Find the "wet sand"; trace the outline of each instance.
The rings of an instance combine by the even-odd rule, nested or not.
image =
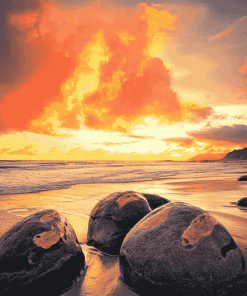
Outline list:
[[[113,256],[101,253],[96,249],[86,245],[87,228],[89,216],[92,209],[97,202],[109,194],[116,192],[133,190],[138,192],[158,194],[172,201],[181,201],[186,202],[210,212],[216,219],[226,227],[231,234],[243,253],[246,263],[247,261],[247,210],[241,208],[236,205],[236,202],[247,194],[247,182],[238,182],[236,176],[226,178],[215,178],[205,179],[201,178],[165,179],[132,183],[96,184],[77,185],[67,189],[48,191],[31,194],[9,195],[0,196],[0,235],[2,235],[17,222],[37,211],[45,209],[55,209],[64,214],[68,219],[74,228],[86,257],[87,270],[84,280],[80,279],[75,286],[65,293],[64,296],[102,296],[107,295],[118,296],[123,295],[130,296],[138,295],[133,292],[122,282],[119,269],[118,256]]]

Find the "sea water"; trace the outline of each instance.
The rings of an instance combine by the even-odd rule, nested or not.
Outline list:
[[[207,163],[185,162],[168,162],[164,161],[146,162],[104,161],[6,161],[2,160],[0,163],[0,195],[6,195],[32,193],[44,191],[62,189],[67,188],[73,185],[82,184],[120,183],[138,182],[142,182],[154,180],[169,179],[179,180],[197,178],[195,179],[222,178],[231,179],[242,175],[247,172],[247,165],[243,163],[231,163],[215,162]]]

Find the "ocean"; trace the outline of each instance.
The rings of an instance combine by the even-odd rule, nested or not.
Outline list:
[[[229,163],[213,162],[209,163],[189,162],[170,162],[166,161],[146,162],[103,161],[6,161],[2,160],[0,163],[0,195],[6,195],[32,193],[68,188],[73,185],[84,184],[119,183],[143,182],[164,179],[201,179],[215,178],[220,179],[226,178],[227,179],[237,178],[241,174],[247,173],[247,164],[239,163]]]
[[[237,206],[237,201],[241,198],[247,196],[247,182],[237,181],[240,176],[247,174],[247,164],[240,162],[172,162],[166,161],[144,162],[106,161],[1,161],[0,162],[0,237],[16,223],[26,217],[38,211],[45,209],[55,209],[66,216],[74,228],[86,257],[88,267],[86,277],[78,282],[73,288],[64,294],[64,296],[136,296],[121,280],[118,261],[118,256],[108,256],[87,245],[87,226],[91,210],[97,202],[106,196],[114,192],[133,191],[158,194],[172,201],[182,201],[201,208],[207,211],[226,227],[242,251],[246,262],[247,258],[247,210]]]

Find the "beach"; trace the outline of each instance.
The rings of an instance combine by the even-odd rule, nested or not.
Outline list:
[[[188,296],[247,296],[247,29],[247,0],[181,0],[160,2],[124,0],[116,1],[54,0],[0,0],[0,48],[0,131],[0,296],[139,296]]]
[[[121,180],[120,176],[129,172],[129,175],[133,174],[133,168],[140,171],[140,166],[133,166],[127,167],[123,165],[114,169],[118,171],[112,184],[109,179],[106,183],[76,184],[68,188],[56,190],[50,190],[34,193],[0,195],[0,232],[1,236],[15,224],[31,214],[44,209],[54,209],[61,213],[69,220],[75,231],[86,258],[87,270],[84,279],[79,279],[75,286],[65,293],[66,296],[99,295],[137,295],[122,282],[119,269],[118,256],[105,254],[92,247],[87,246],[87,229],[89,217],[91,210],[101,199],[114,192],[134,191],[144,193],[157,194],[172,201],[182,201],[201,208],[214,216],[220,223],[224,225],[240,248],[246,261],[247,257],[247,209],[236,206],[237,201],[246,195],[247,183],[236,180],[247,170],[246,164],[199,163],[195,164],[183,164],[187,167],[181,174],[165,175],[160,170],[161,165],[165,167],[165,163],[160,164],[157,171],[157,163],[152,166],[150,163],[145,176],[134,182],[117,182]],[[150,174],[151,178],[147,178],[148,170],[155,171],[160,174]],[[198,173],[200,167],[202,173]],[[181,162],[178,166],[183,167]]]

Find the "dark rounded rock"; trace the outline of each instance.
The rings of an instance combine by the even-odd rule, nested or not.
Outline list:
[[[65,218],[55,210],[45,210],[32,215],[15,225],[8,231],[4,235],[0,240],[0,295],[6,296],[13,295],[60,295],[71,287],[82,273],[85,266],[85,258],[73,228]]]
[[[245,198],[241,198],[237,203],[237,206],[247,207],[247,197],[243,197]]]
[[[142,193],[142,194],[147,200],[151,209],[153,210],[160,206],[161,206],[170,202],[171,201],[167,199],[156,194],[152,194]]]
[[[245,267],[245,263],[241,251],[229,233],[216,219],[206,212],[196,207],[180,202],[172,202],[158,208],[147,215],[134,226],[124,239],[120,252],[120,268],[124,283],[140,295],[231,295],[238,284],[242,279]]]
[[[119,251],[124,238],[133,226],[147,214],[151,212],[151,209],[147,201],[142,194],[130,191],[125,192],[119,192],[111,194],[102,200],[95,206],[91,212],[89,221],[87,238],[88,244],[95,247],[104,252],[112,254],[119,254]]]
[[[247,175],[244,175],[240,177],[239,176],[238,181],[247,181]]]

